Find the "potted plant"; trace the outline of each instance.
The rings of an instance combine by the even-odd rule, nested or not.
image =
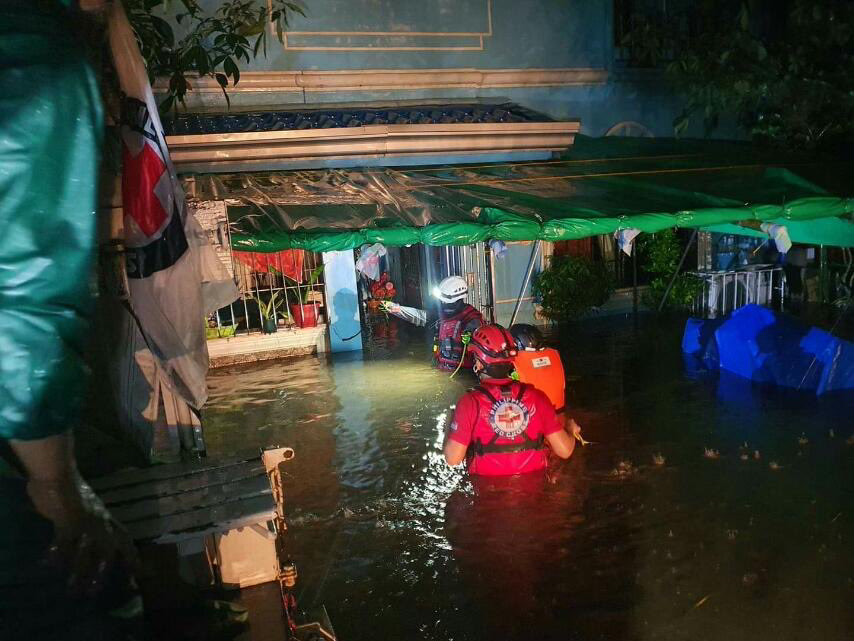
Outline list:
[[[271,334],[277,332],[277,325],[275,317],[275,313],[281,306],[281,300],[278,299],[278,295],[282,292],[278,290],[272,293],[269,300],[265,301],[250,293],[249,298],[256,301],[262,320],[262,332],[266,334]]]
[[[323,269],[324,265],[319,265],[311,272],[308,283],[302,292],[299,297],[299,303],[290,304],[290,312],[296,325],[301,328],[310,327],[315,327],[317,323],[316,309],[314,305],[309,303],[309,296],[313,286],[316,282]]]
[[[217,327],[215,326],[206,328],[206,339],[227,338],[231,338],[236,335],[237,323],[231,326]]]

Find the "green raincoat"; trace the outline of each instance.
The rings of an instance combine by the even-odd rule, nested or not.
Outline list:
[[[95,242],[96,190],[102,130],[102,110],[96,81],[80,43],[72,35],[70,12],[62,2],[0,0],[0,438],[38,439],[69,429],[78,418],[87,379],[83,352],[92,299],[90,281]]]

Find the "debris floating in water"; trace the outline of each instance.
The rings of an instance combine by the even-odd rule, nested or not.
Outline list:
[[[619,462],[614,470],[611,471],[611,475],[617,477],[621,478],[633,475],[636,471],[632,463],[624,460]]]
[[[710,459],[720,459],[720,451],[710,448],[704,448],[704,457]]]
[[[754,459],[758,460],[761,458],[760,454],[758,450],[754,450]]]
[[[854,445],[854,434],[847,439],[846,440],[846,444],[849,445]]]
[[[701,606],[710,598],[711,594],[707,594],[707,595],[700,599],[694,606],[694,608],[698,608]]]
[[[798,439],[798,443],[801,445],[807,445],[809,442],[807,438],[803,432],[802,434]]]
[[[742,582],[745,586],[749,587],[756,583],[758,579],[758,575],[755,573],[749,572],[751,573],[745,573],[742,578]]]
[[[776,461],[773,461],[769,462],[769,468],[774,471],[782,469],[782,465],[781,467]]]
[[[653,463],[657,466],[662,466],[664,465],[666,461],[664,456],[660,453],[655,453],[657,454],[653,454]]]
[[[829,438],[835,438],[835,433],[833,429],[829,429]]]

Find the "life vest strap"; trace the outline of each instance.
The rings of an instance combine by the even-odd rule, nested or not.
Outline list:
[[[543,449],[545,445],[545,437],[541,434],[535,439],[530,438],[526,432],[521,432],[524,440],[520,442],[495,443],[500,436],[496,433],[489,442],[484,443],[478,438],[470,444],[467,453],[467,457],[480,456],[487,454],[497,454],[516,453]],[[490,403],[498,403],[502,398],[496,398],[486,387],[478,385],[472,390],[486,397]],[[518,382],[518,389],[514,397],[516,401],[520,403],[528,385]],[[512,396],[512,384],[501,387],[502,396],[508,398]]]
[[[501,454],[518,453],[528,451],[540,450],[545,448],[545,439],[542,434],[535,439],[531,439],[525,433],[521,433],[525,440],[521,442],[511,443],[495,443],[498,437],[497,435],[489,442],[484,444],[479,438],[470,444],[467,454],[471,457],[476,456],[482,456],[486,454]]]

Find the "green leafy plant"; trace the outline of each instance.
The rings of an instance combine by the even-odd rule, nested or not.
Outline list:
[[[577,319],[592,309],[605,303],[614,291],[614,276],[605,264],[584,258],[565,256],[554,256],[549,267],[535,277],[533,284],[533,292],[540,301],[545,315],[552,320],[560,322]]]
[[[266,55],[268,25],[272,25],[280,42],[293,14],[305,15],[301,4],[282,0],[271,0],[269,7],[266,0],[227,0],[216,3],[216,9],[210,8],[211,3],[202,3],[196,0],[125,0],[128,16],[136,35],[152,82],[157,77],[168,77],[168,88],[159,108],[164,112],[184,103],[187,92],[193,88],[191,82],[196,76],[209,77],[216,80],[228,101],[227,87],[239,84],[240,76],[240,63],[247,63],[262,52]],[[173,4],[179,7],[172,17],[166,14]],[[167,17],[171,17],[180,31],[177,36],[172,23]]]
[[[637,251],[646,271],[652,276],[649,285],[643,296],[643,303],[653,309],[658,309],[663,296],[675,272],[684,249],[672,228],[652,235],[644,235],[638,242]],[[701,292],[702,284],[698,278],[690,274],[681,273],[676,277],[664,307],[669,310],[690,308],[695,297]]]
[[[640,66],[653,66],[667,59],[666,76],[684,100],[684,108],[674,122],[676,136],[684,133],[692,121],[701,120],[707,136],[715,130],[723,117],[735,117],[739,125],[755,140],[792,148],[829,147],[838,151],[854,140],[854,3],[831,0],[700,0],[682,5],[681,13],[633,15],[633,28],[623,37],[623,45],[629,49]]]
[[[313,291],[313,287],[317,281],[324,268],[324,264],[322,264],[315,267],[310,274],[305,288],[301,290],[300,297],[300,302],[304,305],[308,303],[308,297],[310,292]]]
[[[265,301],[259,296],[250,293],[247,297],[251,300],[254,300],[258,306],[262,319],[266,321],[274,318],[274,313],[279,311],[283,304],[283,299],[279,299],[278,297],[282,290],[275,290],[271,295],[269,299]],[[285,310],[284,315],[289,317],[287,310]]]

